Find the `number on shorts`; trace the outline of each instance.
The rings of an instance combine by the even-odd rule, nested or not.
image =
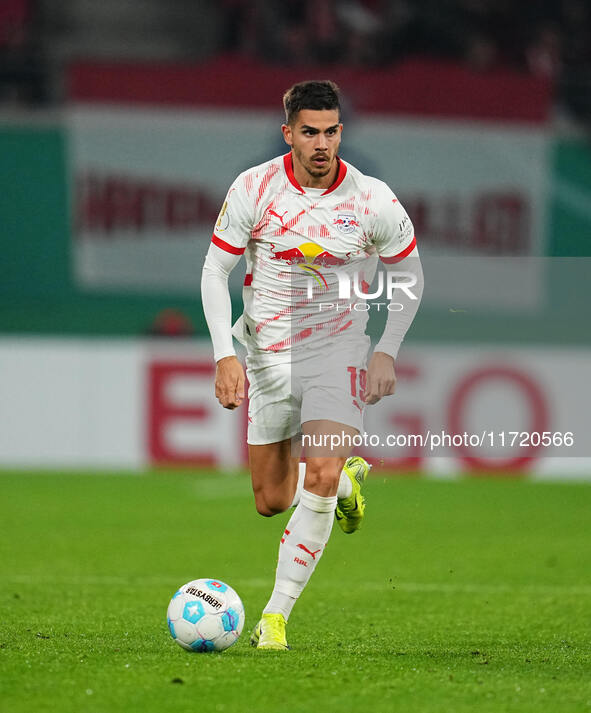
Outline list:
[[[365,396],[367,375],[367,371],[364,369],[357,369],[356,367],[350,366],[346,368],[350,375],[351,397],[356,398],[358,394],[361,401],[365,401]]]

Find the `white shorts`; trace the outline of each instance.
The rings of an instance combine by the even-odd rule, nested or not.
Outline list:
[[[362,398],[365,385],[367,344],[363,343],[353,349],[348,349],[333,353],[322,352],[308,355],[305,360],[261,365],[257,364],[256,358],[247,357],[248,397],[248,429],[247,442],[252,445],[262,445],[289,439],[301,432],[301,424],[311,420],[329,420],[352,427],[362,433],[364,403]]]

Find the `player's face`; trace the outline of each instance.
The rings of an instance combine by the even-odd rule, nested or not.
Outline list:
[[[336,158],[341,138],[342,127],[337,110],[300,110],[292,124],[282,126],[283,133],[286,143],[291,146],[294,156],[294,170],[298,179],[302,185],[330,185],[336,174]]]

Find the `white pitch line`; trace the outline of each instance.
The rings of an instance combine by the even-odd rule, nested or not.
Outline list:
[[[500,594],[505,593],[562,595],[566,594],[591,596],[591,585],[532,584],[514,585],[499,583],[484,584],[466,583],[387,581],[370,581],[357,582],[351,580],[351,585],[359,590],[384,591],[423,592],[469,594]],[[158,586],[167,585],[174,589],[184,577],[164,576],[148,576],[126,577],[111,575],[62,575],[7,574],[0,576],[0,584],[26,585],[37,583],[62,585],[116,585],[134,587],[141,585]],[[268,588],[272,583],[272,579],[251,578],[234,581],[237,587]],[[330,589],[333,585],[327,582],[315,582],[313,586],[317,589]]]

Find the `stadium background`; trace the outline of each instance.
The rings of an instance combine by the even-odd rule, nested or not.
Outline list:
[[[222,711],[362,711],[578,713],[591,707],[589,480],[591,185],[591,11],[586,0],[514,3],[509,0],[197,0],[0,0],[0,711],[54,713]],[[244,463],[245,408],[228,414],[212,398],[213,365],[199,298],[200,267],[224,193],[238,171],[286,150],[279,139],[281,94],[292,82],[309,77],[332,77],[347,96],[343,158],[389,182],[409,210],[416,227],[427,283],[423,304],[399,357],[397,395],[373,409],[368,431],[405,433],[520,429],[576,432],[573,448],[533,451],[368,452],[375,469],[365,487],[368,509],[361,533],[349,539],[335,529],[320,566],[289,620],[290,653],[262,659],[247,637],[269,596],[280,533],[290,513],[269,520],[256,516]],[[172,642],[165,621],[166,605],[179,584],[201,576],[216,576],[236,587],[246,607],[245,635],[221,657],[185,654]],[[231,282],[237,311],[242,274]]]
[[[468,468],[587,474],[585,434],[590,332],[588,328],[591,180],[589,143],[589,11],[585,3],[570,0],[517,11],[509,3],[451,2],[442,19],[430,2],[331,2],[311,4],[145,2],[104,3],[12,0],[1,7],[0,203],[2,252],[0,322],[1,400],[0,465],[139,468],[164,463],[234,466],[244,463],[244,418],[217,409],[211,393],[212,362],[199,297],[200,267],[224,193],[238,171],[285,151],[280,138],[280,97],[285,88],[305,77],[329,76],[341,84],[346,101],[343,157],[393,186],[414,220],[427,275],[425,300],[400,357],[398,397],[371,415],[368,431],[397,432],[509,430],[575,431],[575,448],[560,451],[523,449],[474,453],[475,461],[455,449],[431,454],[418,448],[364,452],[380,465],[442,472]],[[237,269],[231,284],[237,312],[242,277]],[[570,456],[560,463],[546,456]]]

